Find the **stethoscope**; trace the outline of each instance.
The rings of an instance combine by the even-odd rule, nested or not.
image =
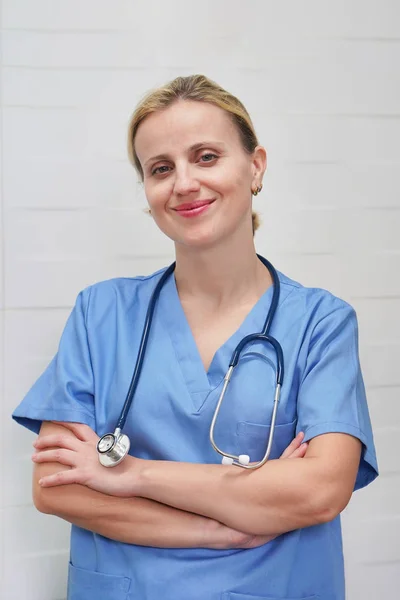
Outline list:
[[[233,352],[211,423],[209,435],[211,444],[215,451],[222,456],[222,464],[236,466],[248,469],[256,469],[265,464],[269,458],[272,447],[281,387],[283,383],[284,369],[283,351],[278,341],[268,334],[278,306],[280,290],[280,284],[277,272],[271,263],[262,256],[257,255],[268,270],[272,278],[273,284],[273,294],[270,307],[263,328],[261,332],[248,335],[241,340]],[[245,347],[255,341],[259,341],[270,344],[274,349],[276,357],[276,383],[270,429],[266,450],[263,457],[260,461],[250,464],[250,455],[235,455],[225,452],[219,448],[214,439],[214,431],[217,419],[230,381],[234,370],[238,363],[241,353]],[[119,464],[128,454],[130,447],[130,441],[128,436],[122,432],[128,415],[138,383],[141,372],[155,307],[165,282],[175,269],[175,263],[172,263],[165,271],[156,285],[149,302],[136,363],[127,396],[114,432],[103,435],[98,442],[97,447],[100,463],[106,467],[113,467]]]

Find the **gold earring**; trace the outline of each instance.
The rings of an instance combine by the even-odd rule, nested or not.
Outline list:
[[[253,190],[252,188],[252,193],[255,197],[256,196],[261,192],[263,186],[262,183],[261,183],[257,188]]]

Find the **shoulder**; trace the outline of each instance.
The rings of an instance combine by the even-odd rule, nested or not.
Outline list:
[[[133,307],[137,307],[143,304],[147,304],[156,284],[166,269],[166,267],[148,275],[131,277],[119,277],[97,282],[83,289],[78,296],[78,300],[81,304],[86,318],[96,316],[98,317],[105,313],[115,312],[121,309],[125,312]]]
[[[134,290],[150,288],[155,286],[157,282],[165,271],[167,267],[165,267],[149,275],[140,275],[132,277],[119,277],[101,281],[93,284],[84,290],[89,292],[90,296],[97,295],[106,295],[111,293],[115,294],[118,293],[122,294],[125,293],[131,294]]]
[[[325,348],[329,347],[347,349],[352,348],[356,351],[358,340],[358,328],[356,312],[348,302],[323,288],[305,286],[289,278],[282,273],[278,273],[281,285],[282,295],[282,309],[281,316],[286,328],[298,339],[301,348],[305,350],[307,354],[314,348]]]
[[[355,318],[355,310],[348,302],[325,289],[318,287],[311,287],[303,285],[280,272],[278,272],[282,292],[282,299],[281,303],[287,310],[294,311],[302,318],[310,324],[315,325],[319,322],[333,315],[339,319],[344,319],[350,317]]]

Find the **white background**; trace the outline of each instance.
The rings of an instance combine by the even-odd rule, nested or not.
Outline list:
[[[269,152],[269,170],[254,206],[262,213],[263,225],[257,236],[257,247],[282,271],[305,284],[327,288],[354,305],[359,316],[361,356],[382,476],[371,486],[355,495],[343,519],[349,600],[396,600],[400,583],[400,475],[397,444],[400,427],[400,183],[400,5],[398,0],[257,0],[147,1],[105,0],[2,0],[1,139],[2,156],[0,277],[1,383],[1,574],[0,595],[3,600],[59,600],[64,598],[68,555],[68,525],[55,518],[37,513],[31,504],[30,462],[32,435],[10,421],[10,413],[54,354],[61,331],[78,291],[96,281],[114,276],[147,274],[171,261],[173,249],[143,212],[145,198],[126,157],[126,127],[134,105],[146,91],[180,74],[205,73],[239,96],[252,114],[259,137]]]

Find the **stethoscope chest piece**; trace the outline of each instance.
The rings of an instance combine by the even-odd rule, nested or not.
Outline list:
[[[113,467],[119,464],[128,454],[130,447],[130,441],[128,436],[122,433],[117,429],[113,434],[109,433],[102,436],[98,442],[97,449],[100,463],[106,467]]]

